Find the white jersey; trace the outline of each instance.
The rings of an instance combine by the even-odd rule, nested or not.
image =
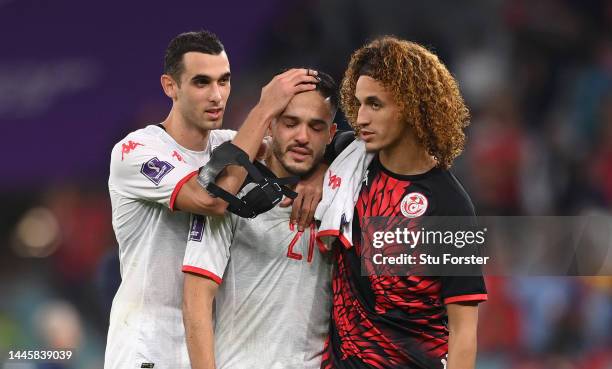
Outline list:
[[[159,126],[151,125],[129,134],[114,147],[111,154],[109,185],[112,208],[112,223],[119,246],[122,282],[113,301],[105,357],[105,369],[142,368],[191,368],[186,347],[182,317],[182,303],[183,275],[180,268],[184,254],[189,226],[189,213],[173,212],[174,202],[181,187],[188,179],[197,174],[197,169],[208,162],[211,150],[223,142],[232,139],[236,132],[228,130],[215,130],[210,132],[206,149],[199,152],[189,150],[181,146]]]
[[[331,255],[321,253],[316,245],[314,228],[303,232],[290,229],[289,220],[291,209],[277,207],[252,219],[246,219],[230,214],[223,217],[209,217],[193,216],[188,244],[182,271],[200,274],[221,283],[215,299],[215,353],[217,369],[316,369],[320,367],[325,340],[328,334],[331,303]]]

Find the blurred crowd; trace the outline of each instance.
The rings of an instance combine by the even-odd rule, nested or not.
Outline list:
[[[508,0],[453,2],[438,0],[420,2],[352,0],[302,0],[286,4],[274,23],[263,25],[258,46],[241,80],[233,80],[234,89],[226,116],[226,125],[235,128],[255,102],[260,88],[274,73],[287,66],[310,66],[323,70],[340,80],[352,51],[376,35],[392,34],[424,44],[436,52],[458,80],[472,116],[465,151],[452,168],[471,195],[479,215],[567,215],[610,214],[612,207],[612,1]],[[0,263],[0,355],[11,348],[74,347],[78,354],[72,362],[48,367],[101,368],[110,304],[119,280],[118,256],[110,222],[110,205],[105,185],[85,185],[86,177],[30,197],[7,199],[15,215],[4,215],[3,223],[10,225]],[[612,368],[612,277],[488,277],[489,301],[480,306],[478,369],[600,369]],[[125,131],[150,123],[140,119]]]

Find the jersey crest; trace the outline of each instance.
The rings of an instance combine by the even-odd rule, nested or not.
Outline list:
[[[403,215],[408,218],[415,218],[423,215],[426,211],[428,207],[428,201],[426,197],[422,194],[418,192],[412,192],[405,196],[402,200],[400,208]]]

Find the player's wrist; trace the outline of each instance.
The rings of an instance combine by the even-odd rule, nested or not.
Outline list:
[[[275,112],[271,107],[267,107],[265,104],[260,101],[252,110],[250,114],[251,118],[253,118],[255,122],[265,126],[275,117]]]
[[[249,160],[247,154],[240,148],[229,141],[227,141],[218,146],[216,149],[212,151],[210,159],[206,164],[199,169],[197,179],[199,185],[210,193],[208,185],[215,182],[216,178],[225,167],[232,164],[236,164],[242,160]],[[212,193],[211,196],[215,197]]]

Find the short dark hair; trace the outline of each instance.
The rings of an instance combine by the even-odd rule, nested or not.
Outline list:
[[[293,67],[296,69],[306,69],[315,70],[318,72],[318,76],[320,80],[316,86],[316,90],[322,95],[324,99],[329,99],[332,109],[332,119],[334,118],[338,108],[339,104],[339,91],[338,86],[334,79],[330,75],[315,68],[309,67]],[[284,68],[279,74],[283,73],[287,71],[292,68]]]
[[[322,71],[318,71],[318,76],[320,80],[316,85],[316,89],[325,99],[329,99],[332,109],[332,119],[334,118],[338,108],[339,104],[339,97],[338,86],[334,79],[328,74]]]
[[[171,76],[180,86],[180,77],[184,70],[183,55],[189,52],[199,52],[212,55],[217,55],[224,51],[224,46],[215,34],[206,30],[182,33],[171,40],[165,52],[164,65],[163,73]]]

